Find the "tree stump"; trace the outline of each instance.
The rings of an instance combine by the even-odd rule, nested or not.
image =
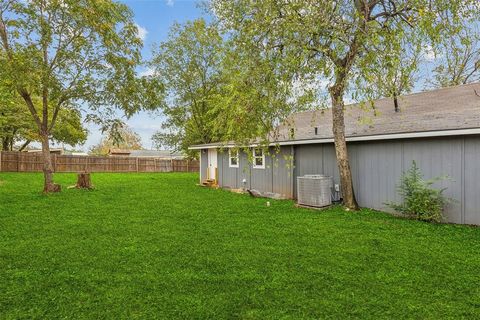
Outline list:
[[[44,193],[52,193],[61,192],[61,185],[54,183],[47,185],[44,186]]]
[[[90,173],[79,173],[77,177],[77,183],[75,187],[81,189],[92,189],[93,187],[91,183],[91,180]]]

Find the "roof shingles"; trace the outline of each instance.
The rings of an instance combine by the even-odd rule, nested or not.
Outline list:
[[[407,95],[399,97],[400,112],[395,112],[392,99],[386,98],[374,101],[374,108],[353,104],[345,107],[345,128],[347,137],[391,134],[460,129],[480,128],[480,97],[476,95],[474,90],[480,91],[480,83],[463,85]],[[323,109],[325,110],[309,111],[293,114],[288,121],[288,125],[279,126],[279,141],[289,140],[289,127],[295,127],[295,133],[294,140],[332,138],[332,116],[331,109]],[[318,127],[316,136],[314,127]]]

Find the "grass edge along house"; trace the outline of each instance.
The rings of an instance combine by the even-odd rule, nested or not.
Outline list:
[[[447,175],[451,178],[440,182],[435,187],[446,188],[445,195],[455,200],[445,208],[445,222],[480,225],[480,127],[480,82],[412,94],[399,97],[400,111],[396,113],[392,99],[385,98],[374,101],[374,108],[361,108],[356,105],[347,105],[345,112],[345,123],[350,163],[357,200],[360,206],[391,212],[386,203],[401,200],[397,192],[397,186],[402,175],[415,160],[426,178]],[[249,161],[245,152],[233,152],[234,143],[215,143],[191,146],[190,150],[200,150],[200,182],[210,178],[222,188],[245,189],[254,189],[264,193],[273,193],[283,198],[296,199],[296,178],[308,174],[321,174],[332,176],[335,186],[339,184],[338,168],[336,163],[332,132],[331,109],[293,113],[287,124],[278,128],[279,138],[271,142],[270,152],[253,150],[253,161]]]

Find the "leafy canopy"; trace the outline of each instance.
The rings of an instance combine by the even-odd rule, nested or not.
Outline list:
[[[368,101],[379,97],[379,93],[391,96],[393,86],[408,89],[412,86],[410,75],[419,67],[415,60],[419,52],[429,46],[436,47],[451,36],[459,32],[467,21],[478,21],[478,1],[468,0],[388,0],[356,1],[349,0],[333,1],[277,1],[273,0],[257,1],[242,0],[236,1],[212,0],[211,9],[235,43],[238,57],[232,65],[243,65],[233,86],[236,94],[235,99],[226,105],[249,118],[246,122],[260,123],[266,119],[274,123],[283,121],[286,113],[302,107],[319,108],[328,107],[338,101],[342,105],[345,94],[350,93],[353,100]],[[252,111],[250,107],[257,102],[261,112]],[[262,135],[267,135],[272,126],[268,122]],[[256,88],[244,92],[243,87],[245,83]],[[268,81],[259,75],[252,77],[257,72],[269,76]],[[300,89],[288,92],[286,84]],[[236,118],[232,118],[230,125],[234,128]],[[329,101],[324,98],[334,95],[335,99]],[[250,130],[254,135],[260,132]],[[250,94],[254,89],[258,94]],[[277,103],[280,97],[283,103]]]
[[[223,73],[223,63],[225,51],[225,42],[215,25],[210,25],[203,19],[193,20],[182,25],[177,23],[172,26],[167,40],[159,45],[154,51],[150,66],[154,71],[154,76],[157,80],[165,85],[167,96],[166,102],[162,109],[166,119],[162,126],[162,130],[156,133],[152,138],[158,148],[167,147],[188,152],[188,146],[222,140],[223,136],[223,130],[214,130],[216,121],[220,120],[214,108],[216,102],[224,84]]]
[[[474,82],[480,80],[480,21],[472,24],[467,21],[459,32],[452,36],[450,41],[441,44],[435,53],[434,70],[433,68],[434,77],[432,81],[433,86],[438,87],[444,87],[464,84]]]
[[[109,152],[109,150],[114,148],[132,150],[141,150],[142,146],[141,139],[139,135],[129,127],[125,125],[120,126],[114,133],[110,133],[102,138],[102,140],[98,144],[91,147],[90,149],[90,153],[96,155],[107,155]]]
[[[38,129],[28,109],[16,92],[0,84],[0,138],[3,150],[13,150],[14,147],[24,149],[33,141],[39,142],[41,139],[38,133]],[[83,125],[80,112],[74,108],[65,107],[60,110],[58,114],[57,124],[53,129],[51,135],[51,139],[58,143],[64,143],[73,146],[84,143],[87,137],[87,132],[83,127]],[[39,97],[34,97],[33,100],[38,101]],[[51,106],[49,114],[53,113]],[[20,147],[19,143],[22,143]]]
[[[4,99],[0,105],[0,139],[2,142],[3,150],[12,150],[15,148],[26,148],[32,141],[39,142],[41,139],[38,133],[37,127],[30,115],[28,110],[23,102],[16,98],[13,103],[8,103]],[[57,143],[63,143],[72,146],[78,145],[84,143],[87,137],[87,132],[82,123],[81,115],[78,110],[67,108],[62,108],[59,112],[56,125],[51,132],[51,140]]]
[[[156,106],[158,95],[151,81],[136,78],[135,67],[141,63],[140,51],[142,43],[131,12],[126,5],[114,1],[76,0],[33,0],[29,1],[1,0],[0,5],[0,57],[7,62],[3,73],[7,83],[18,92],[25,102],[40,132],[50,135],[62,108],[80,110],[88,114],[87,119],[102,124],[116,115],[114,110],[119,107],[128,117],[140,109],[148,109]],[[34,101],[34,97],[40,97],[39,101]]]

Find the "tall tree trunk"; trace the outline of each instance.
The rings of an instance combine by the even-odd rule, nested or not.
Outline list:
[[[400,112],[399,104],[398,101],[398,97],[397,90],[395,89],[393,89],[393,94],[394,108],[395,112]]]
[[[43,163],[44,183],[44,187],[43,192],[45,193],[56,192],[60,192],[60,186],[54,183],[53,178],[53,168],[52,157],[50,151],[49,140],[48,133],[42,132],[41,136],[42,144]]]
[[[393,99],[394,100],[394,104],[395,112],[400,112],[400,110],[398,101],[398,97],[395,95]]]
[[[7,136],[2,139],[2,150],[5,151],[13,151],[13,149],[14,141],[13,136]]]
[[[2,150],[5,151],[10,151],[9,148],[8,138],[3,138],[2,141]]]
[[[351,170],[349,163],[346,140],[345,137],[344,112],[343,89],[338,86],[333,86],[330,90],[330,94],[332,101],[333,131],[336,155],[337,163],[339,169],[341,189],[344,205],[351,210],[360,210],[356,200],[354,192]]]

